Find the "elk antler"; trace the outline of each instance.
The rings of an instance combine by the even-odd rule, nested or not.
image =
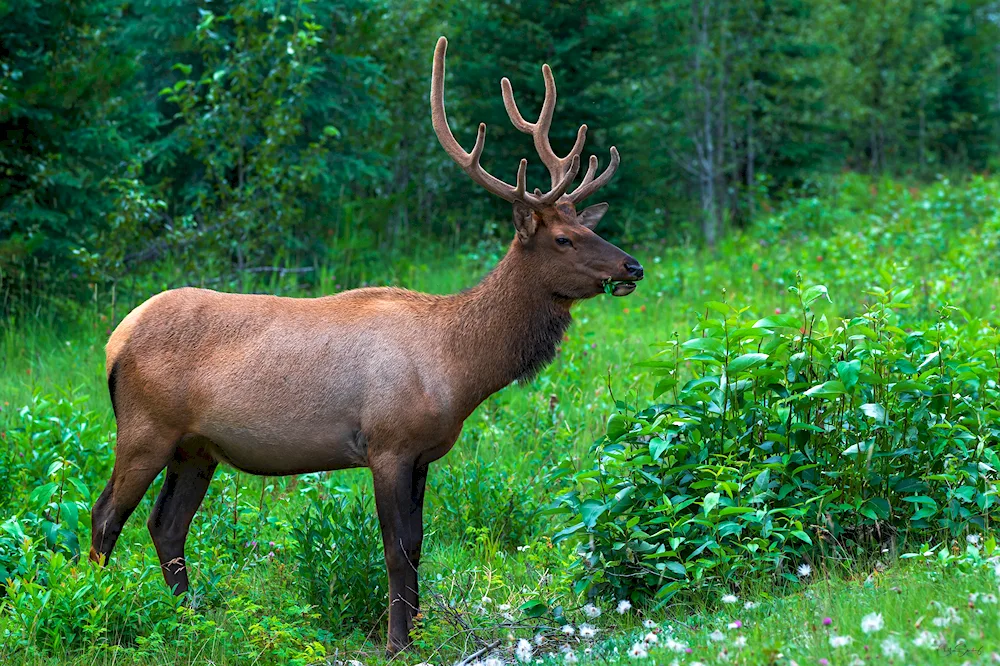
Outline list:
[[[581,154],[586,136],[587,125],[580,126],[575,144],[567,157],[560,158],[554,153],[549,142],[548,135],[556,100],[556,90],[550,67],[542,65],[546,89],[542,111],[537,122],[529,124],[521,115],[514,101],[509,81],[505,76],[501,82],[504,103],[513,124],[521,131],[532,135],[537,152],[550,173],[551,188],[546,194],[536,189],[533,194],[526,190],[526,159],[520,160],[515,187],[494,177],[482,168],[480,160],[484,145],[486,125],[480,122],[476,141],[471,153],[466,152],[457,141],[448,125],[444,102],[444,86],[447,39],[441,36],[437,43],[434,56],[430,98],[433,128],[442,146],[452,159],[476,182],[489,191],[510,202],[520,201],[537,210],[561,199],[577,203],[609,181],[620,161],[615,147],[611,149],[612,162],[602,175],[594,181],[598,158],[592,156],[587,174],[580,186],[568,196],[566,191],[579,171]]]

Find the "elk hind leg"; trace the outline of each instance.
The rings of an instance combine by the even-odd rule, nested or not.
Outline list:
[[[155,478],[169,461],[180,435],[177,431],[160,427],[150,422],[120,419],[119,423],[114,466],[110,480],[94,505],[91,518],[92,532],[91,560],[106,563],[113,550],[125,523],[136,507]]]
[[[205,440],[198,438],[185,438],[178,446],[167,466],[167,474],[155,505],[148,520],[147,525],[157,551],[166,584],[179,596],[188,590],[189,582],[184,556],[184,548],[191,522],[206,493],[217,465],[217,461],[208,450]]]

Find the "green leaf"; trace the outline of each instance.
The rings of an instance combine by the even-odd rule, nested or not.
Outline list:
[[[790,531],[790,535],[795,537],[800,540],[810,545],[813,543],[809,535],[805,531],[799,530]]]
[[[538,600],[531,600],[524,603],[520,607],[520,609],[527,617],[534,618],[540,617],[548,611],[548,607],[545,602]]]
[[[725,357],[726,351],[725,347],[721,341],[714,338],[702,337],[692,339],[684,342],[681,346],[684,350],[699,351],[704,351],[714,358],[721,359]]]
[[[52,496],[58,488],[59,484],[56,482],[50,482],[36,488],[29,496],[29,500],[32,504],[45,506],[50,501]]]
[[[759,320],[753,324],[753,328],[767,328],[771,329],[780,328],[789,328],[798,330],[802,328],[802,320],[792,315],[784,314],[766,317]]]
[[[23,542],[27,537],[17,517],[15,516],[8,519],[1,524],[0,525],[0,529],[1,529],[17,539],[19,541]]]
[[[628,431],[628,422],[622,414],[616,412],[609,417],[607,425],[607,435],[609,439],[616,440]]]
[[[886,414],[884,407],[880,404],[876,403],[868,403],[861,405],[860,409],[868,417],[873,419],[877,422],[881,423],[885,422]]]
[[[687,570],[683,563],[676,561],[670,561],[665,563],[666,568],[672,572],[682,577],[687,575]]]
[[[595,499],[587,499],[581,505],[580,512],[584,525],[589,528],[593,528],[601,514],[608,508],[605,503]]]
[[[706,495],[703,502],[703,509],[706,516],[710,515],[713,509],[719,504],[721,497],[720,493],[713,492]]]
[[[654,461],[658,460],[664,451],[668,449],[670,445],[668,441],[658,437],[654,437],[649,444],[650,456]]]
[[[862,365],[860,360],[856,359],[848,362],[841,361],[836,364],[838,375],[848,391],[857,384]]]
[[[802,300],[806,307],[809,307],[812,303],[821,298],[825,298],[828,302],[832,302],[829,297],[827,287],[823,285],[814,285],[805,290],[802,295]]]
[[[812,387],[805,392],[805,395],[810,397],[831,398],[841,395],[846,394],[847,390],[843,382],[836,380],[831,380]]]
[[[769,358],[769,354],[759,353],[747,353],[739,356],[730,362],[728,368],[729,372],[733,374],[747,370],[758,366]]]

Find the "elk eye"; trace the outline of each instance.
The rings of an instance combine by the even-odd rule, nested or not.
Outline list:
[[[564,237],[557,237],[555,242],[559,245],[566,246],[572,246],[572,242],[568,238]]]

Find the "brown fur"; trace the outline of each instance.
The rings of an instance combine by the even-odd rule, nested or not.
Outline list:
[[[536,209],[514,202],[516,237],[504,259],[478,285],[457,295],[435,296],[394,288],[359,289],[321,298],[284,298],[184,288],[160,293],[139,306],[118,325],[106,346],[108,379],[119,431],[113,473],[92,512],[92,560],[107,561],[125,522],[155,478],[164,467],[168,471],[148,524],[168,584],[179,594],[189,587],[183,548],[190,524],[219,462],[256,474],[281,475],[359,467],[371,469],[390,582],[389,650],[406,647],[418,604],[417,575],[423,531],[422,508],[428,465],[451,450],[467,417],[485,398],[516,380],[531,377],[552,360],[569,322],[572,303],[602,293],[605,280],[641,280],[642,270],[634,259],[590,230],[607,208],[603,203],[579,213],[566,201]]]

